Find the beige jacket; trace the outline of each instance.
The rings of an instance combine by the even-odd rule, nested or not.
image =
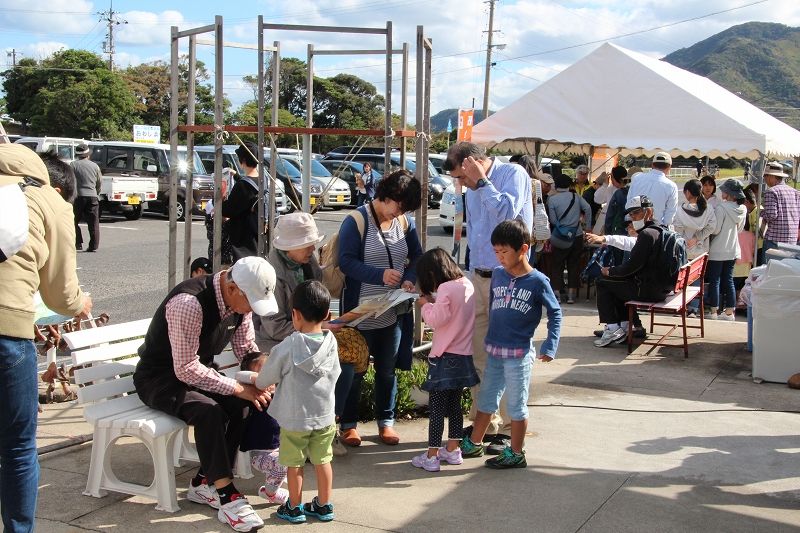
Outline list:
[[[83,309],[83,294],[77,282],[74,219],[72,207],[51,187],[47,170],[38,155],[27,147],[17,144],[0,144],[0,186],[20,182],[24,176],[28,176],[42,183],[42,187],[28,186],[25,190],[29,211],[29,235],[26,243],[19,252],[0,265],[0,335],[19,338],[32,339],[34,318],[33,294],[39,289],[43,301],[52,310],[63,315],[74,316]]]

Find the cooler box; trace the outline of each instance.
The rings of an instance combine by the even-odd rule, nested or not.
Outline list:
[[[798,320],[800,313],[800,276],[791,275],[766,278],[760,285],[753,287],[753,333],[752,374],[753,378],[773,382],[786,383],[793,374],[800,373],[800,324]]]

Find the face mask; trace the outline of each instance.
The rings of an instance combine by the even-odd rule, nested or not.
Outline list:
[[[644,228],[645,224],[645,220],[633,220],[632,223],[633,228],[638,232],[639,231]]]

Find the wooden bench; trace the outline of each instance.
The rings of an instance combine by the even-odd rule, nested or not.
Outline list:
[[[196,449],[188,436],[188,427],[182,420],[145,406],[136,393],[132,376],[139,358],[138,351],[151,319],[137,321],[90,329],[64,334],[64,338],[72,352],[71,356],[75,371],[74,376],[78,389],[78,403],[84,406],[84,418],[94,426],[91,457],[85,495],[103,498],[106,490],[154,498],[157,502],[156,509],[171,512],[178,511],[174,469],[183,460],[197,461]],[[150,485],[146,486],[119,480],[113,471],[110,461],[110,449],[120,437],[138,438],[150,452],[154,467],[154,478]],[[233,373],[238,367],[238,362],[232,352],[226,351],[214,358],[224,372]],[[251,477],[249,454],[239,453],[237,461],[239,477]]]
[[[633,351],[633,317],[634,311],[644,311],[650,313],[650,334],[653,333],[654,326],[665,326],[669,329],[656,340],[644,340],[641,344],[653,346],[647,353],[651,351],[657,346],[683,347],[684,357],[688,359],[688,342],[687,329],[700,329],[700,338],[704,338],[703,288],[702,283],[698,286],[691,286],[695,281],[703,279],[708,259],[708,254],[704,254],[689,262],[680,269],[674,291],[664,300],[660,302],[647,302],[634,300],[626,302],[626,307],[628,311],[628,330],[627,334],[628,354]],[[699,325],[687,325],[687,307],[688,303],[699,297]],[[682,321],[678,324],[667,322],[655,322],[655,314],[662,315],[679,316]],[[666,342],[674,330],[680,327],[682,331],[682,343],[678,344]]]

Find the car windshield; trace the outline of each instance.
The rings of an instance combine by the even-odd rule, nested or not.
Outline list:
[[[278,176],[284,176],[293,181],[298,180],[302,177],[299,169],[282,157],[277,158],[278,163],[276,166],[276,172]],[[265,156],[265,160],[267,164],[267,170],[270,170],[270,157]]]
[[[330,171],[317,160],[312,158],[311,161],[311,166],[312,176],[317,177],[331,177],[332,175]],[[298,170],[301,171],[302,169],[301,160],[294,157],[283,158]]]

